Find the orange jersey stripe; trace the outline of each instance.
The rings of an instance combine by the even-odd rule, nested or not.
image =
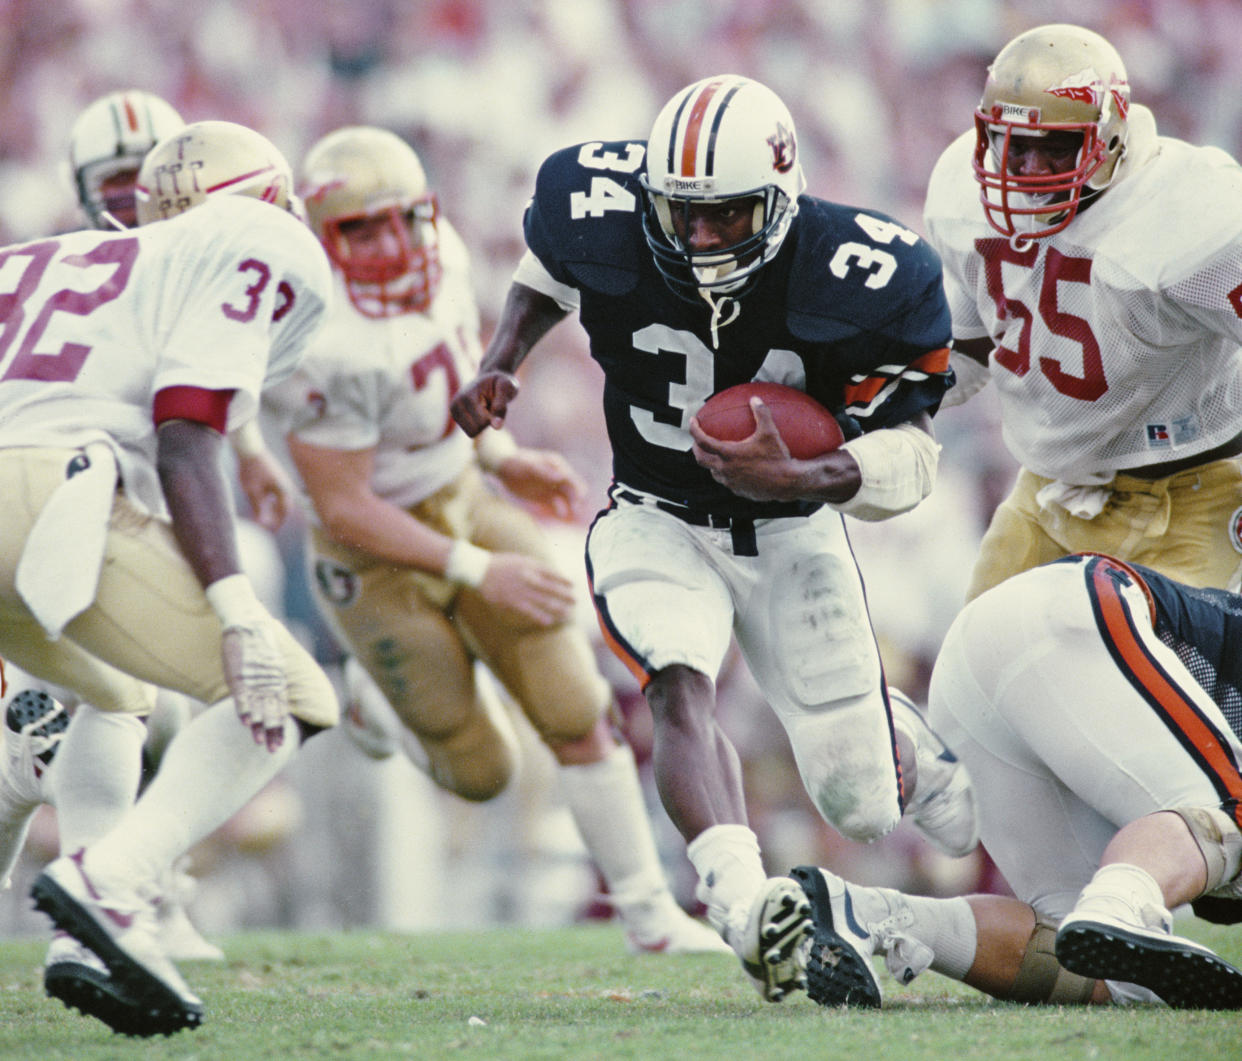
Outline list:
[[[894,377],[889,375],[867,376],[858,382],[846,385],[843,392],[846,405],[869,404]],[[918,358],[902,371],[912,370],[932,375],[943,374],[949,367],[949,351],[948,346],[927,352]]]
[[[867,404],[871,402],[881,390],[891,382],[891,377],[872,376],[865,379],[858,384],[846,385],[843,390],[843,395],[846,405]]]
[[[910,367],[925,372],[930,375],[942,373],[948,370],[950,362],[950,351],[947,346],[927,352],[913,362]]]
[[[1193,703],[1164,671],[1138,636],[1130,621],[1130,614],[1110,573],[1119,570],[1119,566],[1102,559],[1093,566],[1091,574],[1096,605],[1109,645],[1127,673],[1127,677],[1162,716],[1205,771],[1213,778],[1223,803],[1227,800],[1235,801],[1230,812],[1242,827],[1242,777],[1229,749],[1224,745]]]

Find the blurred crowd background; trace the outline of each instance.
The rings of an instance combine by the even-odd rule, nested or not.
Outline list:
[[[421,155],[442,208],[471,247],[485,329],[492,325],[522,247],[520,220],[537,165],[553,149],[586,139],[644,138],[659,107],[678,87],[711,73],[738,72],[764,81],[785,99],[795,118],[811,195],[881,208],[920,231],[923,191],[937,154],[970,123],[987,64],[1007,39],[1039,23],[1070,20],[1106,35],[1126,61],[1135,100],[1152,106],[1162,133],[1239,152],[1242,141],[1242,3],[1233,0],[232,0],[0,0],[0,244],[81,226],[67,168],[67,137],[79,109],[106,91],[139,87],[166,98],[190,121],[225,117],[269,135],[295,166],[314,139],[343,124],[377,124],[404,135]],[[548,924],[606,911],[537,741],[512,792],[479,808],[435,792],[402,758],[369,761],[336,732],[312,743],[294,770],[194,854],[195,920],[209,933],[263,925],[330,928],[369,924],[416,929],[515,921]],[[917,511],[882,524],[850,524],[891,680],[921,700],[940,639],[958,609],[982,527],[1017,469],[1001,443],[992,396],[987,392],[935,421],[944,448],[937,490]],[[783,734],[736,660],[721,677],[721,713],[746,762],[752,817],[773,873],[816,860],[859,880],[943,895],[964,888],[1000,888],[983,857],[948,862],[903,828],[870,848],[843,841],[816,817],[793,768]],[[588,480],[591,510],[602,504],[611,469],[599,408],[599,376],[575,323],[555,330],[523,371],[524,393],[509,421],[522,442],[563,451]],[[300,527],[296,519],[273,540],[253,526],[246,531],[265,592],[334,673],[341,654],[312,612],[300,560]],[[50,855],[56,831],[49,811],[0,912],[0,932],[41,930],[25,899],[27,876]],[[626,709],[627,734],[643,756],[650,728],[640,693],[600,647]],[[692,907],[692,872],[653,791],[651,807],[680,899]],[[581,576],[583,523],[560,529],[565,568]],[[595,628],[584,589],[581,621]]]

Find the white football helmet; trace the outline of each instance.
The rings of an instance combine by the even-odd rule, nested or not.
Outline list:
[[[247,127],[227,121],[203,121],[188,125],[156,145],[145,157],[136,183],[137,217],[140,225],[179,215],[210,198],[222,195],[242,195],[268,202],[301,216],[301,207],[294,193],[291,167],[280,152],[266,137]]]
[[[990,67],[983,94],[975,115],[976,135],[974,170],[986,216],[993,227],[1007,237],[1033,241],[1060,231],[1072,222],[1084,200],[1108,187],[1117,176],[1127,145],[1130,89],[1125,68],[1116,50],[1100,35],[1073,25],[1052,24],[1032,29],[1006,44]],[[1074,167],[1065,172],[1019,175],[1010,154],[1016,137],[1045,137],[1057,132],[1081,133],[1082,141]]]
[[[342,271],[351,302],[363,314],[377,318],[427,310],[436,295],[442,275],[437,221],[438,207],[417,154],[404,140],[388,130],[366,126],[349,126],[330,133],[311,147],[302,166],[300,189],[310,223],[333,263]],[[348,238],[362,221],[384,222],[382,235],[373,237],[364,253]]]
[[[109,93],[85,107],[73,125],[70,136],[69,161],[79,203],[93,226],[100,229],[133,227],[136,222],[133,185],[143,158],[158,141],[184,127],[183,118],[168,102],[146,91],[129,90]]]
[[[648,140],[646,173],[641,179],[649,203],[644,215],[644,230],[657,267],[676,293],[695,300],[702,293],[741,294],[760,268],[776,255],[798,210],[798,197],[805,187],[792,117],[782,101],[766,86],[738,75],[721,75],[700,80],[674,95],[657,117]],[[751,236],[733,246],[707,254],[690,254],[676,234],[672,216],[695,202],[715,202],[741,198],[755,199]]]

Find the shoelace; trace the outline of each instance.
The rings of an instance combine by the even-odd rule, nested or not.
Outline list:
[[[906,908],[868,926],[870,934],[880,950],[884,952],[886,968],[900,984],[908,984],[930,966],[935,954],[930,947],[906,932],[914,920],[913,912]]]
[[[52,701],[55,705],[52,710],[26,724],[17,732],[23,742],[28,743],[32,758],[40,758],[58,745],[65,735],[63,729],[49,735],[47,728],[56,718],[65,712],[65,706],[58,701]]]

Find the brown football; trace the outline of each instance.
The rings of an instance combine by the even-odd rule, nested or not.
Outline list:
[[[839,447],[843,441],[843,433],[837,420],[829,410],[804,392],[789,386],[767,382],[751,382],[730,387],[710,397],[697,414],[698,423],[706,434],[724,441],[740,441],[754,433],[756,424],[749,402],[752,397],[759,397],[770,411],[778,431],[793,457],[802,460],[820,456]]]

